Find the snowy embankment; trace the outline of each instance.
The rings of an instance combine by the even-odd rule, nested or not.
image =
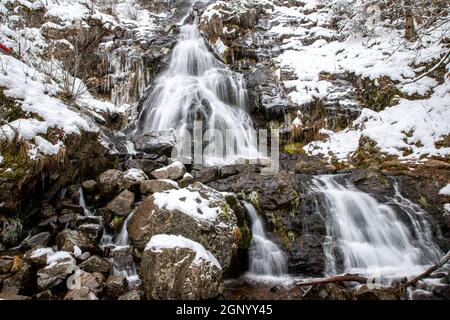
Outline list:
[[[371,36],[364,37],[356,33],[350,35],[349,30],[337,31],[331,28],[333,17],[333,5],[338,1],[309,1],[303,6],[293,7],[275,6],[274,19],[277,23],[269,32],[277,36],[286,38],[282,47],[283,53],[274,60],[280,69],[294,70],[297,79],[284,81],[284,86],[290,90],[289,98],[301,108],[314,101],[326,98],[333,94],[333,84],[323,74],[350,74],[375,81],[382,77],[389,77],[402,95],[398,100],[398,104],[379,112],[363,109],[359,118],[348,128],[340,132],[321,130],[328,136],[326,140],[312,142],[303,149],[308,153],[314,155],[322,155],[328,158],[334,156],[339,160],[345,162],[357,148],[361,137],[366,137],[375,141],[381,151],[405,161],[415,161],[424,157],[436,156],[443,157],[450,155],[450,147],[439,147],[435,144],[450,134],[450,81],[446,75],[444,83],[439,83],[434,79],[425,74],[424,65],[436,63],[444,57],[448,58],[448,47],[438,39],[449,33],[450,26],[448,22],[429,27],[431,30],[422,30],[421,42],[409,42],[404,39],[404,31],[393,29],[389,20],[381,21],[374,25]],[[299,26],[292,26],[288,21],[299,21]],[[418,100],[413,100],[412,95],[420,96]],[[341,99],[340,104],[350,103]]]
[[[84,0],[13,1],[1,0],[0,5],[0,43],[12,49],[12,55],[0,54],[0,88],[5,96],[15,98],[21,111],[19,116],[1,123],[0,136],[9,140],[16,134],[30,144],[30,157],[34,158],[40,155],[55,155],[63,145],[63,136],[84,131],[99,131],[98,123],[105,123],[104,114],[124,112],[122,106],[113,104],[114,99],[100,98],[93,95],[84,81],[74,76],[78,67],[67,69],[67,65],[77,60],[78,49],[74,43],[82,40],[85,35],[96,34],[99,24],[104,31],[113,33],[117,30],[131,30],[141,38],[148,36],[154,28],[154,20],[148,10],[141,9],[134,0],[120,0],[112,6],[105,5],[107,2]],[[126,76],[127,70],[114,68],[115,61],[106,61],[110,78]],[[54,144],[48,141],[45,137],[49,129],[59,129],[62,133],[62,138]],[[64,98],[68,96],[72,97],[70,101]],[[79,61],[80,66],[85,61]]]

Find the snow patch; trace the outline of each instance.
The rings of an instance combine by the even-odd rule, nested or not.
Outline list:
[[[200,244],[184,237],[179,235],[172,235],[162,234],[153,236],[146,246],[145,250],[149,250],[155,252],[160,252],[164,249],[179,248],[187,248],[193,250],[196,254],[194,261],[195,264],[201,264],[205,262],[210,262],[215,266],[221,269],[220,263],[217,260],[212,253],[208,251]]]

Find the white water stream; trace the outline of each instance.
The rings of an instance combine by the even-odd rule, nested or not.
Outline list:
[[[372,196],[358,190],[351,184],[343,185],[337,182],[333,176],[320,176],[314,182],[316,191],[324,195],[326,211],[327,232],[328,240],[325,244],[325,252],[327,259],[326,274],[331,275],[343,272],[355,273],[383,277],[390,277],[411,275],[420,273],[429,265],[437,261],[442,253],[433,241],[430,226],[423,211],[420,207],[403,198],[396,188],[396,196],[384,204],[379,202]],[[336,258],[336,251],[340,251],[341,258]],[[395,207],[399,212],[394,211]]]
[[[140,134],[172,128],[176,130],[178,141],[178,155],[192,156],[192,143],[187,139],[188,131],[193,138],[192,133],[195,121],[202,121],[201,131],[207,136],[208,145],[203,152],[203,163],[210,165],[228,163],[243,158],[258,158],[256,131],[253,128],[252,120],[247,112],[247,94],[244,84],[243,76],[232,72],[222,63],[217,60],[207,47],[196,26],[190,25],[183,25],[180,29],[180,38],[172,54],[170,65],[166,71],[155,80],[152,93],[146,101],[143,110],[140,115],[138,127],[136,134]]]
[[[245,203],[244,206],[251,220],[251,224],[252,238],[249,251],[249,275],[255,277],[261,276],[269,279],[287,275],[287,258],[285,254],[275,243],[271,241],[267,235],[262,221],[253,205],[249,203]]]

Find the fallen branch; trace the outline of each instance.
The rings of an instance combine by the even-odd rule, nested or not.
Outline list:
[[[402,287],[406,289],[406,288],[415,284],[422,279],[428,276],[440,268],[447,263],[450,259],[450,250],[437,264],[431,267],[425,271],[421,274],[404,283]]]
[[[368,283],[368,278],[353,274],[347,274],[345,275],[341,275],[323,279],[319,279],[310,281],[301,282],[297,284],[297,285],[301,287],[308,286],[312,286],[322,284],[336,283],[345,282],[357,282],[363,284]]]

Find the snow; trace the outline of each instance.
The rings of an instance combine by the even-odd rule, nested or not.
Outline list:
[[[445,210],[444,216],[450,215],[450,203],[446,203],[448,204],[444,204],[444,212]]]
[[[198,191],[196,191],[186,188],[185,189],[171,190],[160,193],[156,193],[153,195],[155,203],[159,208],[170,210],[177,210],[192,217],[197,220],[202,221],[214,221],[219,213],[220,209],[221,208],[212,206],[208,200],[202,197]]]
[[[0,163],[1,165],[3,161],[3,157],[0,153]]]
[[[165,167],[156,170],[153,172],[164,172],[172,168],[184,169],[185,168],[184,164],[179,161],[176,161],[171,164]]]
[[[70,253],[69,253],[65,251],[58,251],[52,254],[47,257],[47,267],[45,268],[50,268],[61,262],[67,262],[71,263],[75,265],[76,264],[75,260]]]
[[[142,170],[138,169],[130,169],[125,172],[124,177],[125,179],[129,179],[129,180],[138,182],[143,181],[148,179],[148,178],[144,172]]]
[[[212,253],[208,251],[200,244],[184,237],[180,235],[172,235],[162,234],[153,236],[146,246],[145,250],[149,250],[155,252],[159,252],[164,249],[179,248],[187,248],[193,250],[196,254],[195,258],[193,262],[196,264],[201,264],[205,262],[209,262],[213,265],[221,269],[220,263],[217,260]]]
[[[440,196],[441,195],[445,195],[450,196],[450,183],[448,184],[443,188],[439,191]]]
[[[54,250],[51,248],[38,248],[40,249],[33,250],[31,253],[30,257],[33,258],[39,258],[45,256],[48,258],[48,257],[54,253]]]

